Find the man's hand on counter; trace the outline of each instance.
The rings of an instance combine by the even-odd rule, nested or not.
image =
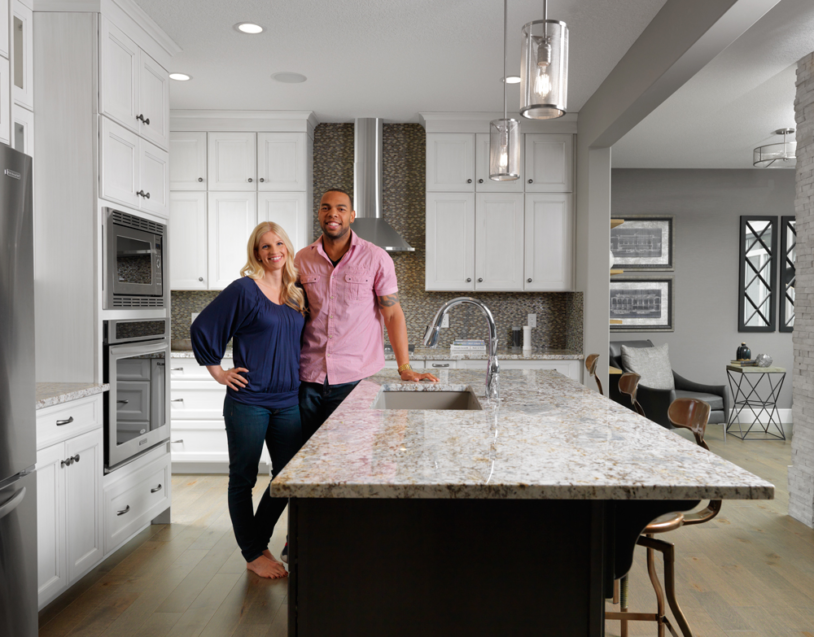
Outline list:
[[[402,380],[407,381],[416,381],[427,380],[431,382],[439,382],[439,379],[430,373],[420,373],[415,371],[411,369],[405,369],[399,373]]]

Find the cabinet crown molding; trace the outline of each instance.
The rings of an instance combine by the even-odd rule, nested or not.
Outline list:
[[[492,120],[503,118],[503,112],[419,112],[419,121],[427,133],[439,132],[472,133],[490,133],[489,124]],[[519,121],[522,133],[577,133],[577,127],[578,113],[570,113],[560,118],[552,120],[532,120],[524,118],[515,112],[508,115]]]
[[[272,111],[193,109],[173,109],[170,113],[170,130],[176,132],[306,132],[311,138],[318,121],[313,111]]]

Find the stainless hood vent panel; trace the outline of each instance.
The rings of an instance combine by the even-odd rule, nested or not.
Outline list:
[[[352,228],[360,237],[388,251],[415,251],[382,217],[381,206],[382,147],[382,120],[377,118],[361,118],[355,120],[354,135],[354,205],[357,216]]]

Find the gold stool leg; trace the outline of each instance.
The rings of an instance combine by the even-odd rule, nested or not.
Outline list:
[[[676,621],[684,637],[694,637],[689,625],[675,597],[675,566],[674,562],[675,558],[674,545],[670,543],[665,542],[666,546],[663,552],[665,575],[665,583],[667,599]]]
[[[658,630],[658,637],[664,637],[665,635],[663,618],[665,617],[665,611],[664,594],[659,581],[655,565],[654,553],[654,549],[647,545],[647,570],[657,598]],[[652,540],[652,535],[647,535],[648,538]]]
[[[619,596],[619,592],[620,586],[618,578],[614,582],[612,602],[614,605],[619,604],[620,601]]]
[[[620,579],[620,610],[623,614],[628,611],[628,596],[629,588],[628,590],[629,578],[627,574]],[[624,618],[620,620],[621,624],[621,637],[628,637],[628,620]]]

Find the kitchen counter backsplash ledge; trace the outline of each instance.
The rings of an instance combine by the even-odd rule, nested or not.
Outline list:
[[[584,355],[580,352],[569,350],[537,349],[528,354],[498,349],[498,360],[584,360]],[[428,349],[418,348],[410,354],[410,361],[442,360],[487,360],[488,356],[484,353],[476,352],[451,354],[448,348]],[[172,358],[187,358],[194,359],[194,352],[187,350],[174,350],[170,353]],[[385,352],[385,361],[395,361],[395,355],[391,352]],[[230,348],[224,355],[224,359],[231,359],[233,354]]]

